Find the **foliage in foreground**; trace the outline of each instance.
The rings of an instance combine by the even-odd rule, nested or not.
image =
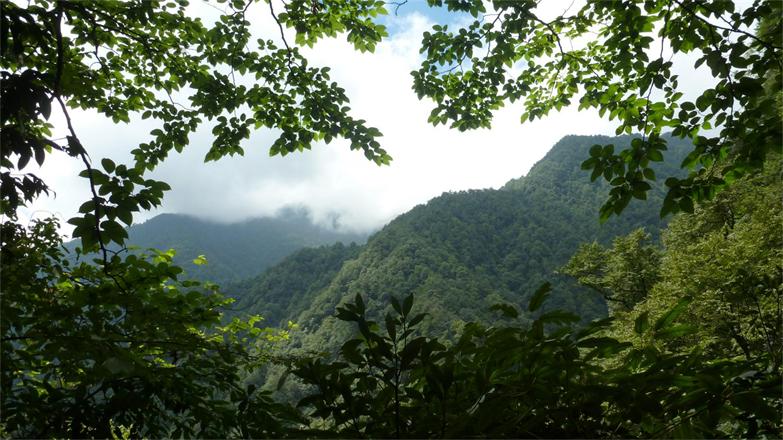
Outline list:
[[[208,285],[178,280],[180,270],[171,264],[171,253],[159,253],[147,259],[131,255],[113,262],[115,270],[107,274],[100,265],[69,266],[63,258],[54,223],[39,222],[29,232],[9,222],[3,226],[2,320],[2,411],[4,428],[11,437],[108,437],[117,426],[129,430],[133,437],[323,437],[461,437],[477,435],[500,437],[773,437],[780,435],[781,377],[778,365],[765,350],[752,357],[716,357],[698,347],[688,351],[633,345],[605,335],[611,318],[574,328],[579,317],[559,311],[541,311],[551,286],[545,285],[532,296],[527,310],[535,320],[516,321],[520,313],[510,304],[495,307],[509,320],[489,327],[469,322],[454,344],[417,334],[423,315],[413,313],[413,296],[391,302],[395,312],[386,315],[382,326],[368,319],[361,295],[337,309],[337,318],[356,324],[359,336],[344,342],[338,359],[304,359],[293,363],[289,372],[311,387],[308,395],[298,403],[303,413],[242,382],[244,371],[269,362],[262,347],[248,348],[249,339],[273,340],[279,337],[256,327],[252,320],[220,326],[219,311],[226,301]],[[688,309],[686,299],[653,321],[641,314],[632,325],[638,336],[663,341],[687,336],[689,329],[676,321]]]
[[[644,234],[640,231],[616,239],[610,249],[596,243],[583,245],[562,271],[576,277],[579,283],[600,291],[618,304],[614,309],[617,320],[612,331],[618,338],[640,344],[656,344],[673,348],[698,346],[715,356],[743,356],[749,360],[761,352],[768,352],[770,359],[780,363],[783,344],[783,209],[780,202],[783,186],[780,157],[773,157],[761,173],[741,179],[711,201],[699,205],[693,214],[683,214],[674,218],[662,235],[664,249],[644,243]],[[683,322],[694,325],[695,333],[691,336],[673,341],[652,341],[632,335],[633,321],[643,313],[656,318],[687,296],[694,298],[683,316]],[[630,298],[636,305],[630,309],[615,301]]]
[[[220,326],[220,308],[228,303],[212,284],[178,280],[182,269],[171,264],[174,252],[157,252],[148,256],[113,256],[111,273],[99,264],[81,263],[72,267],[65,257],[55,222],[36,222],[29,231],[9,221],[2,225],[1,313],[2,322],[2,423],[11,436],[25,438],[68,437],[109,437],[112,424],[135,427],[134,435],[156,438],[175,436],[225,437],[239,429],[254,436],[281,434],[274,429],[279,418],[268,413],[276,405],[263,395],[242,386],[242,368],[257,360],[260,353],[248,349],[248,338],[271,341],[284,336],[255,326],[256,318]]]
[[[469,437],[473,436],[538,438],[653,437],[775,437],[780,435],[781,385],[780,371],[771,369],[768,355],[749,360],[711,358],[698,349],[683,353],[660,351],[652,347],[641,349],[600,334],[611,325],[611,318],[595,321],[586,327],[574,328],[577,316],[557,311],[542,313],[528,327],[513,324],[519,312],[507,304],[496,308],[513,321],[488,328],[472,322],[458,341],[449,347],[439,341],[416,335],[416,326],[423,316],[412,314],[413,297],[391,301],[396,313],[386,315],[383,327],[367,319],[364,301],[360,297],[338,309],[338,318],[356,323],[361,337],[344,342],[338,361],[309,360],[296,366],[292,371],[317,390],[298,404],[309,409],[309,416],[322,420],[323,434],[351,437]],[[635,321],[635,332],[663,339],[682,335],[675,321],[688,304],[686,299],[652,323],[644,317]],[[532,298],[527,309],[533,313],[540,308],[550,288],[545,283]],[[616,367],[604,366],[609,358],[620,359]]]

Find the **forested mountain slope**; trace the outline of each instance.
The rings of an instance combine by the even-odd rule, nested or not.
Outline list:
[[[276,217],[258,218],[231,224],[217,223],[181,214],[163,214],[129,228],[129,245],[142,248],[173,249],[177,251],[175,262],[183,267],[191,278],[215,282],[220,285],[254,277],[292,253],[304,247],[312,247],[340,242],[349,243],[354,242],[363,243],[367,237],[361,234],[345,233],[315,225],[304,211],[286,210]],[[206,255],[208,264],[197,266],[191,261],[200,255]]]
[[[301,312],[309,306],[313,296],[328,286],[345,261],[356,258],[362,247],[354,243],[346,245],[339,241],[335,244],[322,246],[316,248],[305,248],[295,252],[258,276],[226,285],[222,290],[230,296],[238,297],[229,312],[229,316],[257,314],[263,316],[267,325],[274,326],[284,326],[287,320],[295,319]]]
[[[369,239],[357,257],[346,261],[327,286],[314,293],[313,284],[305,286],[312,299],[298,317],[288,308],[289,316],[302,326],[301,343],[305,348],[318,349],[333,347],[344,335],[344,325],[332,318],[336,305],[361,293],[372,306],[387,307],[389,295],[400,297],[415,293],[419,311],[427,311],[434,319],[426,319],[423,327],[432,333],[449,336],[458,332],[465,321],[493,319],[488,307],[499,302],[524,304],[538,285],[545,280],[553,281],[554,291],[548,307],[576,311],[586,320],[606,313],[604,301],[553,272],[564,264],[582,242],[597,240],[606,243],[614,236],[625,234],[638,227],[646,227],[655,234],[664,224],[658,214],[663,191],[655,189],[646,203],[631,203],[621,217],[612,218],[602,226],[598,220],[598,208],[606,196],[607,186],[600,182],[591,183],[588,174],[579,168],[590,147],[598,143],[628,143],[628,138],[566,136],[523,178],[514,180],[499,190],[479,190],[444,194],[398,217]],[[258,280],[264,287],[232,292],[242,297],[239,303],[249,310],[262,310],[268,295],[280,297],[278,292],[285,291],[301,305],[306,304],[301,287],[286,280],[297,280],[295,273],[307,273],[310,278],[319,267],[305,264],[290,264],[268,272]],[[687,148],[673,138],[666,162],[658,166],[674,174]],[[283,283],[272,286],[272,271],[276,282]],[[281,276],[287,269],[294,272]],[[329,247],[320,252],[332,252]]]

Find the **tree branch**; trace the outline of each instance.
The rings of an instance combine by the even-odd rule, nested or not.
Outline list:
[[[735,26],[729,23],[724,18],[723,21],[730,25],[730,27],[726,27],[715,24],[712,23],[688,7],[680,0],[673,0],[692,16],[696,18],[712,28],[729,31],[729,32],[738,33],[749,37],[763,46],[771,50],[779,50],[783,48],[768,42],[749,32],[739,29]],[[710,10],[702,2],[696,1],[695,3],[702,8]]]
[[[61,23],[63,11],[62,3],[58,0],[55,16],[55,32],[57,56],[55,76],[53,88],[53,93],[59,96],[60,92],[60,85],[63,71],[64,55],[63,43],[61,27]]]
[[[270,12],[278,27],[280,32],[281,37],[288,54],[288,62],[289,70],[291,70],[291,49],[288,43],[284,34],[284,28],[282,24],[279,20],[274,10],[273,5],[273,0],[269,0],[269,6]]]

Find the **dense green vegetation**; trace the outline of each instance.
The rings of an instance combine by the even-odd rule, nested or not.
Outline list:
[[[314,295],[328,286],[330,282],[346,261],[354,259],[358,256],[361,247],[353,243],[347,246],[339,242],[333,245],[302,249],[285,258],[282,262],[270,268],[258,276],[225,286],[226,295],[238,298],[226,315],[232,316],[243,315],[261,315],[270,326],[285,326],[287,321],[296,319],[302,310],[307,309]]]
[[[187,14],[187,1],[38,1],[0,3],[0,182],[0,324],[2,355],[0,378],[0,436],[22,438],[167,437],[696,437],[774,438],[783,436],[781,356],[781,134],[783,106],[783,2],[758,0],[740,9],[731,1],[670,0],[592,1],[547,22],[540,17],[537,1],[492,1],[496,14],[486,14],[483,0],[427,0],[477,18],[458,31],[439,24],[422,37],[423,68],[413,73],[416,94],[433,98],[432,124],[447,123],[460,130],[489,126],[494,110],[521,99],[524,119],[536,119],[573,102],[618,120],[618,133],[640,133],[613,148],[604,137],[591,147],[568,137],[538,169],[502,190],[447,194],[398,218],[360,249],[335,247],[298,253],[256,285],[282,280],[283,286],[263,290],[278,299],[295,287],[294,301],[267,309],[284,317],[319,290],[300,317],[302,356],[279,359],[271,346],[289,340],[288,332],[261,328],[258,316],[223,321],[229,303],[213,283],[186,280],[172,250],[139,254],[114,251],[125,245],[134,212],[160,205],[169,185],[146,177],[172,153],[188,147],[190,134],[207,124],[214,134],[206,161],[244,152],[240,143],[259,127],[275,130],[270,153],[282,155],[341,137],[379,166],[391,162],[378,141],[381,132],[351,115],[344,90],[330,79],[328,69],[310,66],[297,47],[340,34],[360,51],[371,51],[387,33],[376,17],[387,9],[381,0],[295,0],[265,4],[279,29],[294,28],[294,42],[251,41],[250,1],[228,0],[219,20],[208,24]],[[59,156],[80,162],[91,193],[70,223],[89,262],[67,259],[54,220],[18,224],[18,208],[53,189],[26,167]],[[159,122],[147,141],[133,147],[131,163],[93,162],[72,123],[76,107],[125,123],[135,114]],[[295,408],[246,381],[273,364],[304,385]],[[672,68],[677,53],[691,53],[711,76],[687,99]],[[662,249],[635,228],[645,225],[656,234],[649,206],[663,214],[681,212],[664,232]],[[584,296],[565,295],[559,277],[538,286],[547,273],[558,268],[584,285]],[[620,300],[610,318],[585,323],[601,311],[600,297]],[[597,223],[598,204],[587,204],[596,187],[609,193]],[[667,145],[687,171],[661,164]],[[49,122],[54,110],[66,120],[65,138]],[[318,269],[295,284],[297,267]],[[605,183],[593,188],[578,167]],[[257,79],[246,85],[233,79],[246,74]]]
[[[152,437],[224,437],[241,429],[255,429],[252,435],[281,435],[283,431],[269,431],[286,412],[276,410],[273,402],[243,385],[242,378],[262,354],[248,348],[251,344],[274,343],[287,337],[284,332],[259,329],[252,320],[221,325],[221,309],[229,303],[214,284],[179,279],[183,270],[172,264],[174,251],[128,256],[123,261],[113,260],[115,269],[108,275],[100,265],[83,263],[72,266],[63,254],[62,238],[58,235],[56,221],[36,221],[28,231],[10,222],[2,226],[2,351],[2,435],[23,438],[105,438],[117,433],[112,426],[132,427],[134,435]]]
[[[527,325],[517,322],[518,309],[507,305],[498,308],[510,320],[488,327],[471,322],[454,345],[418,335],[416,326],[423,316],[414,312],[412,295],[402,302],[392,299],[394,313],[387,313],[382,324],[367,318],[364,300],[359,296],[337,309],[338,318],[355,324],[358,338],[346,340],[336,361],[308,360],[297,363],[291,370],[314,390],[299,402],[319,424],[317,434],[347,437],[420,438],[485,436],[495,438],[628,438],[632,437],[721,438],[774,438],[780,435],[781,388],[779,371],[767,369],[771,360],[766,354],[749,360],[717,359],[698,350],[673,352],[650,347],[632,348],[630,344],[602,334],[612,320],[599,320],[577,330],[568,324],[579,320],[578,316],[558,311],[541,314]],[[634,323],[634,334],[663,342],[686,333],[676,322],[689,302],[683,300],[654,321],[638,318]],[[526,311],[536,312],[545,301],[548,290],[545,284],[532,296]]]
[[[341,258],[340,248],[330,247],[300,252],[258,278],[225,289],[241,298],[228,316],[245,316],[255,313],[267,317],[270,324],[285,326],[289,319],[300,326],[281,353],[288,356],[306,353],[336,353],[344,339],[350,335],[350,326],[333,317],[336,306],[360,294],[369,300],[368,315],[378,318],[388,306],[389,296],[416,294],[419,310],[429,314],[419,326],[422,334],[455,339],[468,322],[492,323],[496,316],[489,308],[497,303],[524,304],[531,293],[544,281],[552,281],[553,293],[546,308],[571,311],[581,317],[583,322],[606,316],[606,306],[601,297],[581,288],[567,278],[555,273],[586,239],[604,242],[639,227],[646,227],[657,233],[666,223],[659,218],[654,202],[663,199],[663,189],[651,192],[651,203],[632,203],[626,215],[601,224],[595,214],[595,207],[600,205],[606,184],[585,179],[579,163],[594,143],[623,143],[627,138],[566,136],[523,178],[511,181],[502,190],[483,190],[444,194],[398,217],[371,238],[363,248]],[[673,173],[684,156],[687,146],[674,141],[666,160],[655,167],[661,173]],[[288,384],[277,396],[291,401],[301,396],[301,386]],[[274,387],[283,369],[275,366],[266,375],[266,388]],[[519,317],[522,322],[531,317],[524,313]],[[253,381],[264,381],[258,374]]]
[[[299,403],[325,422],[317,425],[323,431],[349,437],[462,437],[466,436],[572,438],[598,437],[779,438],[783,406],[780,362],[783,349],[781,259],[783,244],[780,161],[773,158],[764,173],[742,179],[711,202],[697,208],[693,214],[678,215],[663,233],[665,248],[657,247],[642,229],[614,239],[609,247],[596,242],[583,244],[561,270],[613,302],[611,317],[574,327],[580,316],[558,310],[539,311],[553,294],[547,282],[532,295],[524,308],[504,303],[491,307],[498,313],[490,323],[468,322],[456,339],[428,337],[424,313],[441,320],[443,315],[439,309],[413,306],[413,294],[403,301],[390,297],[391,309],[383,315],[370,311],[386,303],[361,293],[337,307],[335,318],[351,326],[351,336],[345,337],[335,357],[298,360],[288,369],[313,391],[305,392]]]
[[[629,310],[646,297],[659,278],[661,252],[658,247],[650,243],[651,235],[640,228],[625,236],[618,237],[613,240],[611,248],[605,248],[597,242],[583,243],[560,272],[576,279],[578,283],[591,289],[598,293],[604,298],[613,314]]]
[[[750,360],[765,353],[777,369],[780,364],[783,335],[781,331],[781,301],[783,297],[783,213],[780,200],[783,189],[780,159],[776,158],[769,162],[763,173],[743,179],[708,203],[701,205],[694,213],[675,217],[663,235],[664,248],[656,260],[648,259],[647,269],[656,282],[648,284],[646,294],[641,296],[642,300],[627,314],[619,314],[615,332],[629,340],[628,323],[642,314],[656,317],[685,297],[693,300],[684,313],[682,322],[693,325],[693,335],[683,340],[678,340],[674,348],[697,347],[716,357],[742,356]],[[624,261],[638,261],[639,253],[635,256]],[[611,252],[618,253],[616,244]]]
[[[25,239],[3,242],[5,300],[3,315],[21,326],[4,327],[4,363],[4,390],[5,429],[17,436],[104,436],[124,430],[141,435],[316,437],[461,437],[472,435],[499,437],[700,437],[775,438],[781,434],[781,290],[782,209],[777,200],[781,191],[780,163],[771,162],[767,173],[744,179],[693,214],[677,216],[663,233],[664,249],[651,246],[648,235],[637,230],[606,244],[582,245],[568,264],[573,268],[589,251],[600,264],[589,276],[563,268],[588,286],[619,296],[639,282],[621,268],[643,261],[655,282],[611,317],[580,325],[581,317],[545,306],[554,297],[550,284],[539,287],[521,307],[502,302],[490,323],[467,322],[455,338],[432,338],[424,320],[443,317],[437,309],[418,307],[412,295],[401,301],[392,295],[381,299],[358,295],[336,307],[336,319],[357,326],[330,343],[339,348],[335,354],[299,356],[282,362],[289,374],[281,383],[297,381],[298,409],[274,401],[256,386],[243,384],[242,376],[270,364],[268,344],[287,339],[285,332],[265,332],[239,321],[220,328],[215,307],[225,302],[217,294],[204,295],[200,283],[175,281],[179,270],[170,264],[173,255],[160,253],[148,260],[131,261],[120,279],[136,289],[130,296],[90,264],[69,269],[58,248],[54,225],[38,224],[34,235],[16,230]],[[321,274],[332,273],[344,260],[347,267],[360,248],[338,245],[300,251],[257,280],[270,288],[273,280],[290,280],[297,269],[327,268]],[[312,290],[322,286],[325,280],[312,273],[301,282]],[[114,295],[117,306],[94,303],[96,296]],[[54,274],[59,274],[56,297],[48,295]],[[173,318],[183,313],[202,318],[184,323]],[[71,385],[55,387],[49,380],[55,378]],[[52,274],[37,279],[28,270]],[[200,377],[205,368],[220,375]],[[47,327],[36,325],[41,316],[47,318]],[[52,341],[77,340],[65,346]],[[387,313],[376,312],[389,302]],[[29,393],[38,386],[47,392]],[[37,265],[27,265],[34,254]],[[158,325],[148,326],[150,315]]]
[[[173,262],[186,269],[189,276],[197,280],[210,281],[221,285],[246,279],[258,275],[293,252],[304,247],[316,246],[338,242],[351,243],[363,243],[367,237],[361,234],[340,232],[315,225],[304,211],[288,210],[275,217],[258,218],[230,224],[215,223],[189,216],[173,214],[162,214],[142,223],[128,228],[128,245],[142,249],[177,249]],[[202,254],[206,257],[208,264],[196,266],[191,262]],[[75,242],[68,247],[72,250],[77,246]]]

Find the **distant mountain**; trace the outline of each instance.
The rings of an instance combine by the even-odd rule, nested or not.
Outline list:
[[[315,225],[304,210],[286,210],[278,216],[252,219],[230,224],[213,222],[186,215],[174,214],[163,214],[129,228],[129,244],[143,248],[174,249],[178,252],[175,261],[183,267],[191,278],[211,281],[221,285],[253,277],[299,249],[341,242],[348,244],[353,242],[362,243],[366,240],[366,235],[341,232]],[[191,261],[200,255],[206,255],[208,265],[196,266]]]
[[[414,292],[418,310],[429,313],[434,319],[425,320],[422,328],[439,335],[453,335],[459,332],[464,322],[470,320],[491,321],[498,316],[489,311],[490,305],[501,302],[524,304],[538,285],[545,280],[552,281],[554,288],[548,307],[574,311],[587,319],[605,315],[606,307],[600,296],[578,289],[571,281],[554,273],[576,250],[580,243],[596,240],[605,243],[638,227],[645,227],[655,235],[666,224],[658,215],[664,191],[659,187],[650,193],[646,202],[632,201],[621,217],[599,224],[597,211],[607,196],[608,188],[605,182],[590,182],[589,175],[579,167],[593,144],[629,144],[630,137],[566,136],[523,178],[513,180],[500,190],[481,190],[446,193],[396,218],[370,239],[354,257],[352,251],[330,259],[335,250],[327,247],[307,255],[307,261],[293,257],[233,293],[247,311],[263,311],[270,302],[285,313],[274,318],[292,318],[303,327],[295,344],[310,350],[334,349],[349,330],[345,325],[332,317],[337,305],[360,293],[377,315],[388,306],[390,295],[401,297]],[[658,175],[678,174],[678,167],[689,147],[678,139],[670,139],[665,163],[658,164]],[[287,296],[293,303],[276,303]],[[321,260],[330,260],[332,265],[321,265]],[[335,266],[345,257],[338,271]]]

